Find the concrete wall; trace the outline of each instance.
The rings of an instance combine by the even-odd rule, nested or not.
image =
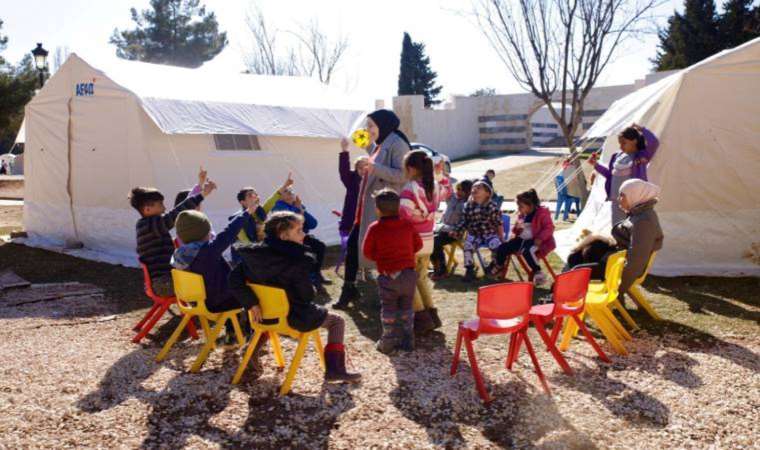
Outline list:
[[[425,109],[422,96],[402,96],[393,98],[393,109],[401,120],[401,128],[412,141],[424,143],[456,159],[479,153],[504,153],[519,152],[546,141],[548,136],[533,136],[533,115],[544,106],[543,102],[531,94],[510,94],[493,96],[477,97],[455,96],[440,109]],[[628,85],[606,86],[593,89],[585,101],[582,124],[576,134],[579,138],[607,109],[612,103],[637,89],[657,81],[673,72],[659,72]],[[537,133],[547,133],[550,129],[536,128]],[[537,120],[542,123],[555,123],[542,120]],[[560,101],[558,95],[553,101]]]

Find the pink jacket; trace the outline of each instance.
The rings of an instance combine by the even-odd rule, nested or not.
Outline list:
[[[415,180],[410,181],[405,184],[400,194],[400,207],[399,216],[403,219],[409,221],[420,235],[424,244],[428,241],[432,243],[437,210],[440,202],[445,201],[451,196],[452,190],[448,178],[443,178],[440,182],[436,182],[435,189],[432,201],[428,201],[424,188],[420,182]]]
[[[549,209],[545,207],[541,206],[536,211],[531,222],[531,227],[533,235],[533,240],[538,239],[542,241],[537,254],[539,258],[546,256],[556,248],[556,243],[553,236],[554,230],[554,226]],[[519,235],[522,231],[518,224],[525,218],[521,214],[518,219],[518,223],[514,226],[512,231],[515,235]]]

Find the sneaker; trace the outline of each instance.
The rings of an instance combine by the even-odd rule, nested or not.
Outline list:
[[[332,281],[324,277],[320,270],[316,275],[316,280],[319,284],[324,285],[332,285]]]
[[[382,339],[378,340],[375,346],[376,350],[381,353],[387,355],[391,354],[396,348],[396,344],[393,340],[380,338]]]
[[[533,282],[535,286],[541,286],[545,284],[546,284],[546,277],[542,271],[540,271],[535,273],[533,278]]]
[[[474,266],[468,266],[467,268],[466,266],[466,271],[464,276],[463,281],[468,282],[472,282],[477,280],[477,275]]]
[[[339,301],[333,304],[333,309],[342,310],[348,309],[351,303],[357,301],[361,295],[359,291],[355,285],[351,284],[344,284],[340,296]]]

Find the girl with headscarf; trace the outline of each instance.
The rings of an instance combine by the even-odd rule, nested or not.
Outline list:
[[[376,220],[372,197],[375,192],[387,187],[399,193],[407,180],[403,168],[404,157],[410,150],[409,140],[399,128],[400,120],[392,111],[381,109],[367,115],[367,128],[373,143],[368,150],[369,155],[366,171],[361,181],[354,225],[349,236],[347,246],[344,282],[339,301],[332,306],[337,309],[346,309],[351,302],[360,299],[360,294],[356,286],[356,279],[359,267],[372,267],[373,263],[365,258],[359,251],[369,225]]]
[[[598,163],[596,155],[589,159],[589,163],[593,165],[596,171],[606,178],[605,187],[607,198],[611,203],[612,226],[625,219],[625,213],[621,208],[618,202],[618,195],[622,184],[628,179],[639,179],[647,181],[647,165],[653,158],[659,145],[657,137],[646,128],[634,124],[618,134],[618,140],[620,147],[620,152],[614,153],[607,167]]]

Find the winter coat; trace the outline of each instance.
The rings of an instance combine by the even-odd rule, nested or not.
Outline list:
[[[348,234],[353,226],[355,219],[359,193],[362,177],[355,171],[351,170],[350,157],[349,152],[345,151],[340,153],[339,158],[339,172],[341,181],[346,189],[341,217],[339,225],[339,231],[343,234]]]
[[[631,178],[641,179],[648,182],[647,169],[648,164],[654,157],[659,145],[659,141],[655,135],[647,129],[643,127],[642,132],[645,142],[645,148],[636,152],[633,157],[634,161],[646,158],[646,162],[640,163],[634,162],[630,179]],[[605,190],[608,199],[611,198],[612,174],[613,168],[616,160],[620,156],[621,152],[617,152],[612,157],[607,167],[599,163],[594,164],[595,170],[605,177]]]
[[[536,256],[541,258],[546,256],[556,248],[556,243],[553,236],[554,230],[554,225],[552,220],[551,213],[548,208],[541,206],[534,212],[531,222],[531,229],[534,240],[538,239],[542,241]],[[522,231],[520,224],[525,218],[525,215],[520,215],[517,222],[511,231],[518,237]]]
[[[663,245],[664,236],[654,207],[657,201],[653,200],[636,206],[628,213],[628,218],[613,227],[612,234],[620,248],[627,249],[626,261],[619,290],[622,294],[627,292],[633,284],[635,280],[645,273],[650,258],[652,253],[661,249]]]
[[[378,270],[381,274],[388,274],[406,269],[415,269],[415,255],[422,247],[422,241],[419,235],[408,221],[401,219],[397,216],[382,217],[377,221],[370,225],[366,237],[362,245],[362,253],[370,260],[376,262]]]
[[[440,202],[447,200],[451,193],[451,187],[447,178],[443,178],[440,183],[435,181],[434,188],[433,199],[428,201],[425,190],[420,181],[413,180],[406,183],[403,188],[400,194],[400,204],[399,215],[401,219],[409,221],[420,236],[424,245],[420,254],[431,254],[433,249],[433,232],[435,224],[435,219]]]
[[[377,152],[374,161],[374,170],[365,176],[366,180],[362,179],[362,183],[367,182],[359,200],[363,205],[360,212],[357,208],[359,223],[359,230],[358,243],[363,242],[366,235],[367,228],[376,220],[373,195],[376,191],[388,187],[399,193],[406,181],[403,169],[403,161],[405,156],[410,150],[408,145],[397,133],[393,132],[387,136],[378,150],[376,146],[372,146],[369,151],[370,156]],[[360,251],[360,266],[366,268],[374,267],[374,263],[367,259]]]
[[[307,234],[311,231],[317,227],[318,223],[317,219],[312,215],[306,211],[306,207],[302,205],[301,209],[293,205],[291,205],[281,200],[277,201],[277,202],[271,212],[282,211],[288,211],[304,216],[304,222],[303,231]]]
[[[251,245],[238,246],[237,250],[242,262],[231,273],[229,279],[230,289],[241,304],[249,303],[255,305],[259,303],[254,293],[246,284],[247,282],[281,288],[285,290],[290,306],[287,318],[289,325],[296,330],[304,332],[316,329],[322,325],[327,315],[326,309],[313,303],[315,296],[315,291],[310,279],[310,273],[315,261],[305,246],[293,242],[267,238],[262,242]]]

